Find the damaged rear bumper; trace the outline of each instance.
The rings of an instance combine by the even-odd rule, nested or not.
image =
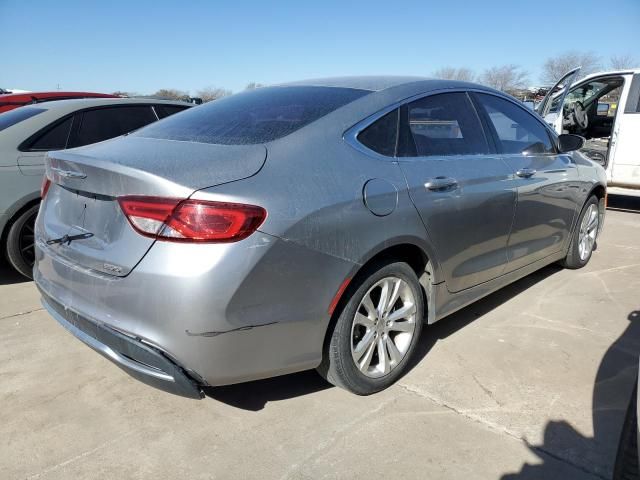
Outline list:
[[[105,325],[94,322],[87,319],[56,301],[41,290],[43,307],[66,329],[84,343],[114,363],[137,380],[164,391],[189,398],[199,399],[205,397],[201,386],[193,379],[178,365],[171,360],[161,351],[136,339],[125,335]]]

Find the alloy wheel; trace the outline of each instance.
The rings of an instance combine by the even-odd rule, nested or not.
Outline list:
[[[351,352],[353,360],[360,371],[365,375],[372,378],[382,377],[395,369],[405,356],[411,344],[416,327],[416,303],[413,292],[408,283],[399,278],[391,276],[382,279],[373,285],[364,296],[359,305],[353,320],[351,331]]]
[[[599,215],[597,206],[594,204],[590,204],[583,217],[580,227],[579,235],[578,252],[581,260],[584,261],[589,258],[595,244],[599,221]]]

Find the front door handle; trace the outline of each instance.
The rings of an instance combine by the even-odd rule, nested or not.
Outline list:
[[[454,187],[455,187],[459,184],[456,179],[449,177],[439,176],[434,178],[429,179],[424,185],[427,190],[436,191],[448,189]]]
[[[526,168],[522,168],[516,172],[516,176],[523,178],[529,178],[536,174],[536,170],[534,169],[528,168],[524,167]]]

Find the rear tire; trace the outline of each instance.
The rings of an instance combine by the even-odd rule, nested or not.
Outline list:
[[[405,372],[410,359],[415,350],[422,329],[424,313],[423,293],[416,274],[407,263],[398,262],[385,265],[374,265],[361,276],[362,280],[347,291],[350,297],[338,315],[326,345],[322,363],[317,370],[328,382],[359,395],[369,395],[389,387]]]
[[[594,195],[587,200],[583,207],[571,238],[568,252],[566,257],[560,262],[563,267],[571,269],[578,269],[584,267],[589,261],[593,252],[596,248],[596,238],[599,228],[600,217],[599,214],[599,202],[597,197]]]
[[[34,231],[35,221],[39,208],[39,204],[29,208],[17,217],[8,231],[6,245],[6,255],[9,262],[17,272],[30,279],[33,279],[33,267],[35,260],[35,253],[34,244],[35,240]]]

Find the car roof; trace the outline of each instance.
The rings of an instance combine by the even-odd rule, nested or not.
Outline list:
[[[597,77],[606,76],[619,75],[640,74],[640,68],[630,68],[632,69],[627,69],[607,71],[603,71],[592,73],[581,78],[573,83],[572,86],[580,84],[585,82],[585,80],[591,80]]]
[[[279,87],[294,86],[312,86],[346,88],[365,90],[373,92],[389,92],[393,91],[410,93],[428,92],[433,90],[453,88],[486,90],[487,91],[496,92],[494,89],[477,84],[462,81],[437,79],[417,76],[389,76],[353,76],[322,78],[299,81],[275,85]]]
[[[66,97],[76,97],[80,98],[91,97],[116,98],[117,96],[110,94],[108,94],[93,92],[65,91],[48,91],[46,92],[21,92],[1,94],[0,97],[3,100],[11,100],[23,97],[28,100],[34,98],[39,99],[43,98]]]
[[[398,76],[389,75],[385,76],[347,76],[309,79],[305,80],[284,83],[275,86],[317,86],[358,89],[362,90],[377,91],[384,90],[388,88],[405,84],[421,81],[430,80],[426,77],[412,76]]]
[[[45,109],[52,112],[57,112],[61,114],[68,113],[85,108],[107,106],[146,104],[163,104],[190,107],[194,105],[186,102],[169,100],[160,100],[145,98],[82,98],[80,99],[72,99],[48,101],[43,103],[38,103],[25,106],[21,108],[38,108]]]

